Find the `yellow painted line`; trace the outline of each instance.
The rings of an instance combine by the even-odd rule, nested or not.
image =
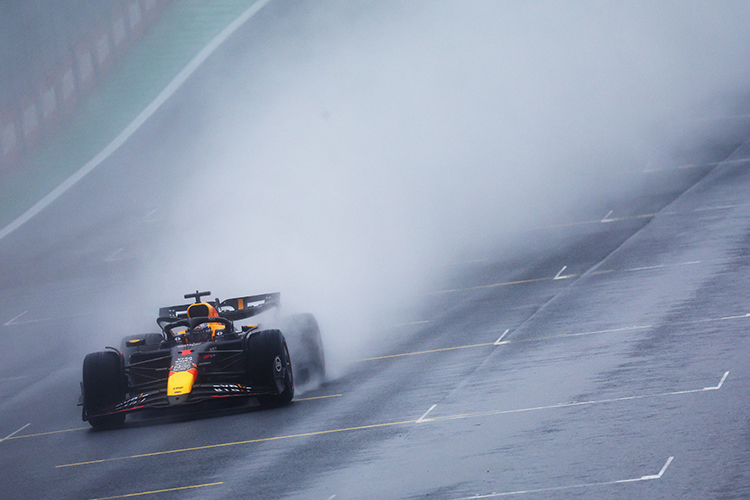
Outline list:
[[[28,434],[16,436],[11,437],[6,439],[8,441],[12,440],[19,439],[49,435],[56,434],[65,433],[77,431],[81,431],[90,429],[90,427],[81,427],[79,428],[67,429],[63,430],[51,431],[32,434]]]
[[[162,451],[119,457],[103,459],[74,463],[58,465],[54,468],[65,468],[124,460],[162,456],[171,454],[182,453],[249,444],[305,437],[326,435],[331,434],[364,430],[388,427],[412,424],[417,420],[402,421],[374,424],[352,427],[302,433],[239,441],[207,445],[195,447]]]
[[[718,385],[704,388],[642,395],[636,395],[598,400],[584,401],[578,401],[542,406],[512,409],[503,409],[447,415],[426,418],[430,410],[418,419],[383,423],[320,431],[224,443],[188,448],[162,451],[128,456],[59,465],[55,468],[64,468],[131,459],[144,458],[233,446],[303,437],[318,436],[339,433],[415,424],[425,422],[433,422],[508,414],[593,405],[660,397],[698,393],[720,389],[730,372],[725,372]],[[127,496],[135,496],[166,491],[176,491],[171,489],[109,498],[123,498]],[[186,489],[191,487],[182,487]]]
[[[392,325],[388,325],[387,328],[392,328],[408,326],[423,324],[429,323],[431,321],[429,320],[423,320],[419,321],[416,321],[397,324]]]
[[[604,222],[600,219],[596,220],[592,220],[558,224],[533,228],[530,231],[536,231],[559,228],[580,226],[581,225],[601,224]],[[648,214],[643,214],[631,216],[609,218],[604,221],[607,223],[647,218],[653,218],[657,216],[657,213],[650,213]]]
[[[489,261],[490,260],[486,258],[484,259],[477,259],[465,261],[449,263],[444,264],[445,267],[450,267],[467,265],[472,264],[484,263]]]
[[[574,278],[583,276],[583,274],[568,274],[554,277],[535,278],[531,279],[496,283],[471,287],[441,290],[427,293],[426,295],[435,295],[476,290],[535,282],[550,281],[558,281],[564,279]],[[620,272],[635,272],[662,268],[679,266],[694,265],[702,263],[701,261],[693,261],[689,262],[683,262],[625,269],[615,269],[591,271],[586,274],[590,276]]]
[[[186,490],[191,489],[215,486],[223,484],[223,482],[216,482],[214,483],[208,483],[204,484],[164,489],[135,493],[113,496],[96,498],[91,500],[108,500],[141,496],[169,492]]]
[[[61,430],[44,432],[14,436],[3,439],[6,441],[42,436],[58,434],[79,431],[86,431],[92,429],[89,427],[79,427],[81,428],[76,428]],[[326,395],[313,397],[293,399],[296,402],[308,401],[338,397],[342,397],[342,394],[335,394],[331,395]],[[154,421],[166,418],[162,416],[157,418],[140,420],[145,422]],[[200,414],[209,413],[213,413],[212,411],[198,413]]]
[[[718,385],[696,389],[692,389],[649,394],[627,396],[597,400],[581,401],[575,401],[542,406],[512,409],[500,409],[432,417],[422,419],[421,422],[435,422],[501,415],[520,413],[533,412],[543,410],[558,409],[588,406],[646,399],[682,395],[693,394],[719,390],[728,376],[730,372],[725,372]]]
[[[426,293],[428,295],[434,295],[464,291],[476,290],[520,284],[544,281],[552,281],[553,277],[546,277],[544,278],[535,278],[526,280],[522,280],[498,283],[465,288],[450,289]],[[566,277],[574,277],[579,275],[570,275]]]
[[[548,335],[543,337],[539,337],[523,339],[507,340],[449,347],[435,349],[402,353],[367,358],[351,361],[351,363],[381,360],[386,359],[410,356],[472,348],[504,345],[512,343],[520,343],[539,342],[554,339],[612,333],[642,329],[651,328],[651,324],[642,326],[636,326],[605,330],[553,335]]]
[[[529,283],[573,278],[583,276],[579,274],[570,274],[562,276],[537,278],[530,279],[497,283],[472,287],[441,290],[427,293],[426,295],[435,295],[475,290]],[[608,218],[596,220],[583,221],[546,226],[531,229],[533,230],[541,230],[565,227],[570,227],[582,225],[609,223],[613,222],[656,217],[659,213],[649,213],[625,217],[613,218]],[[600,274],[613,272],[613,270],[597,271],[588,274]],[[668,215],[665,211],[663,214]]]
[[[307,401],[323,399],[331,398],[340,397],[343,395],[341,394],[335,394],[331,395],[326,395],[313,397],[294,399],[295,402],[303,401]]]
[[[714,167],[724,164],[745,163],[749,161],[748,159],[736,159],[734,160],[725,160],[718,162],[713,162],[701,164],[686,164],[674,166],[670,166],[650,169],[643,170],[643,173],[650,173],[666,171],[671,171],[689,169],[707,168]]]
[[[352,362],[361,362],[393,358],[431,353],[441,352],[453,350],[472,348],[495,345],[493,341],[487,343],[483,343],[468,345],[457,346],[441,348],[436,349],[419,351],[395,354],[361,359]]]
[[[491,346],[496,346],[514,343],[522,343],[543,342],[548,340],[618,333],[649,329],[661,326],[670,325],[683,325],[723,321],[739,319],[746,319],[750,318],[750,313],[744,313],[740,314],[715,318],[706,318],[697,320],[681,321],[673,321],[669,323],[657,324],[652,325],[648,324],[622,327],[609,329],[540,336],[540,337],[506,340],[500,340],[505,336],[501,336],[498,341],[466,345],[454,346],[429,350],[415,351],[360,359],[350,361],[350,363],[372,361],[440,352],[463,349]],[[485,333],[491,333],[492,331],[482,332]]]

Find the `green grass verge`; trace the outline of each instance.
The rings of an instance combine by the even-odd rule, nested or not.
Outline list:
[[[160,18],[116,65],[94,91],[79,103],[78,109],[66,118],[57,132],[44,138],[42,145],[0,178],[0,229],[4,228],[79,169],[105,147],[147,107],[203,47],[257,0],[174,0],[162,13]]]

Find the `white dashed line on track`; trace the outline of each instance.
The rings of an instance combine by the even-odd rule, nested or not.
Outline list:
[[[31,425],[31,423],[27,423],[27,424],[23,426],[17,430],[13,432],[4,438],[0,439],[0,443],[6,440],[11,438],[15,435],[17,434]]]
[[[23,321],[19,321],[19,319],[26,315],[29,311],[28,310],[16,316],[7,322],[2,325],[5,326],[11,326],[29,324],[39,322],[46,321],[46,319],[42,318],[27,320]]]
[[[424,421],[428,414],[434,410],[436,408],[437,404],[433,404],[415,423],[419,423],[424,422]]]
[[[494,342],[494,345],[500,345],[504,343],[503,340],[504,337],[509,333],[510,329],[506,329],[502,335]]]
[[[410,326],[419,325],[430,323],[430,320],[421,320],[419,321],[415,321],[396,324],[388,325],[387,324],[386,328],[398,328]]]
[[[561,486],[503,492],[495,492],[488,494],[479,494],[468,497],[463,497],[457,500],[473,500],[487,498],[494,498],[508,496],[514,496],[528,494],[549,492],[573,489],[630,483],[645,481],[656,480],[660,479],[674,459],[674,456],[670,456],[658,474],[652,475],[645,475],[638,478],[634,478],[617,480],[589,483],[585,483]]]
[[[658,474],[654,475],[651,475],[643,476],[639,479],[641,480],[645,480],[660,479],[663,475],[675,457],[671,456],[670,456]]]
[[[117,256],[125,249],[123,248],[119,248],[119,249],[115,251],[105,259],[104,258],[105,262],[113,262],[117,260]]]
[[[658,264],[660,265],[647,266],[629,269],[625,271],[634,272],[647,270],[660,269],[666,267],[666,265],[662,264]]]
[[[717,386],[706,388],[658,393],[597,400],[583,401],[575,401],[542,406],[511,409],[499,410],[490,410],[460,414],[455,414],[426,418],[426,414],[420,418],[419,422],[440,422],[444,421],[512,414],[577,407],[630,401],[699,393],[709,390],[719,390],[728,376],[729,372],[726,372]]]
[[[722,165],[728,165],[732,164],[745,163],[750,161],[750,159],[742,158],[743,159],[725,160],[700,164],[685,164],[681,165],[657,168],[648,168],[650,164],[642,173],[651,173],[663,171],[674,171],[679,170],[703,168],[716,167]]]
[[[694,210],[694,212],[712,211],[717,210],[725,210],[735,208],[742,205],[728,205],[724,206],[716,206],[700,208]]]
[[[27,310],[8,321],[1,326],[7,327],[37,323],[42,322],[50,321],[54,318],[38,318],[21,320],[29,311]],[[65,315],[61,315],[55,316],[54,320],[59,320],[82,317],[89,316],[93,313],[90,312],[84,312],[79,314]]]
[[[734,315],[716,318],[709,318],[681,321],[671,321],[663,323],[628,326],[610,329],[557,334],[507,340],[502,340],[509,329],[497,340],[474,344],[449,346],[433,349],[396,353],[347,361],[350,363],[366,362],[410,356],[430,354],[466,349],[502,345],[510,343],[520,343],[543,342],[560,339],[572,338],[603,334],[609,334],[633,331],[640,331],[667,326],[692,325],[715,322],[750,318],[750,313],[745,313],[738,315]],[[488,330],[483,333],[493,333],[500,330]]]
[[[435,291],[426,293],[427,296],[452,293],[473,291],[499,287],[551,281],[572,278],[582,276],[587,274],[573,274],[561,275],[567,269],[567,265],[562,268],[554,278],[547,277],[533,278],[521,280],[493,283],[464,288],[458,288]],[[671,267],[695,265],[705,263],[702,261],[688,261],[665,264],[660,264],[633,268],[615,269],[607,269],[589,272],[588,276],[597,276],[608,275],[612,273],[621,273],[643,271]],[[707,262],[723,262],[736,259],[715,259]]]
[[[428,418],[428,414],[436,408],[436,403],[417,420],[408,420],[377,423],[343,428],[318,430],[295,434],[284,435],[230,442],[222,442],[189,448],[164,450],[132,455],[97,459],[72,463],[68,463],[55,466],[56,469],[94,465],[108,462],[146,458],[152,458],[156,456],[202,451],[212,449],[291,439],[314,436],[326,436],[338,433],[346,433],[411,425],[424,422],[442,423],[462,419],[505,415],[544,410],[564,409],[573,407],[651,399],[661,397],[668,397],[700,393],[705,394],[704,389],[695,389],[642,395],[579,402],[577,401],[553,405],[507,410],[493,410],[470,413],[446,415]],[[660,473],[655,476],[642,476],[636,479],[620,480],[616,482],[629,482],[660,477],[664,472],[671,461],[667,462]],[[726,373],[722,379],[726,379]],[[722,386],[720,382],[717,388]]]
[[[153,209],[144,216],[143,219],[144,222],[153,222],[157,220],[158,219],[151,218],[151,216],[158,212],[158,209]]]
[[[15,322],[29,312],[28,311],[24,311],[7,322],[3,324],[5,325],[3,326],[10,326],[14,324],[18,324],[20,323]]]
[[[720,389],[727,378],[730,372],[726,371],[717,386],[707,387],[703,388],[703,391],[715,390],[719,390]]]
[[[569,277],[573,275],[569,275],[565,276],[561,274],[567,269],[567,266],[563,266],[561,270],[557,273],[553,279],[555,280],[564,279]]]

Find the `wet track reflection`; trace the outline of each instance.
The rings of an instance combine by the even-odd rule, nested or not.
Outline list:
[[[182,413],[152,412],[129,416],[124,427],[101,433],[82,423],[78,396],[83,355],[118,343],[123,334],[151,330],[163,289],[181,297],[183,276],[170,267],[169,243],[178,249],[225,234],[221,231],[171,240],[196,208],[176,179],[187,176],[184,156],[203,110],[197,96],[236,56],[251,65],[264,60],[266,47],[247,48],[266,34],[292,27],[276,24],[286,11],[280,7],[254,19],[226,49],[226,58],[199,72],[119,150],[46,209],[0,241],[0,335],[4,352],[0,369],[0,473],[7,498],[287,498],[291,499],[430,498],[740,498],[750,495],[747,398],[750,393],[750,306],[745,299],[750,271],[750,117],[728,117],[704,142],[689,142],[678,165],[654,162],[626,174],[632,188],[577,202],[575,209],[546,214],[527,225],[513,225],[501,237],[466,243],[465,254],[448,263],[423,255],[431,267],[426,288],[369,330],[322,331],[335,360],[328,380],[299,388],[291,405],[265,410],[256,405],[196,407]],[[237,263],[247,256],[240,251],[233,259],[199,261],[221,276],[243,273]],[[347,242],[325,242],[353,280],[361,277],[345,258]],[[298,259],[311,267],[310,282],[323,282],[310,254],[300,251]],[[223,202],[200,208],[226,219]],[[358,350],[338,346],[361,334]],[[240,278],[249,288],[260,273]],[[158,153],[159,169],[143,157]],[[229,85],[222,92],[247,92]],[[342,309],[350,303],[341,291]],[[176,209],[165,202],[179,198]]]

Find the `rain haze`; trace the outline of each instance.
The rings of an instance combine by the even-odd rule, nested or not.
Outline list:
[[[511,495],[559,498],[750,498],[747,400],[750,396],[750,287],[750,3],[734,1],[565,2],[338,0],[41,0],[0,6],[0,99],[0,335],[5,353],[0,367],[0,480],[8,498],[390,498],[470,499]],[[280,292],[282,307],[254,316],[250,301],[236,302],[208,327],[169,334],[185,322],[179,317],[160,334],[154,320],[160,307],[187,303],[183,295],[211,290],[211,300]],[[326,354],[323,364],[317,330],[307,311],[316,317]]]
[[[566,213],[628,190],[631,173],[642,171],[653,161],[674,165],[672,150],[697,119],[730,113],[735,95],[747,85],[750,11],[744,3],[654,2],[413,2],[382,5],[343,2],[318,5],[293,18],[299,30],[295,38],[264,41],[267,53],[259,67],[238,61],[232,74],[219,74],[202,96],[205,111],[194,137],[184,138],[186,172],[195,172],[167,219],[180,245],[168,245],[142,279],[165,300],[179,290],[203,287],[224,295],[280,290],[286,306],[318,314],[332,361],[350,355],[400,319],[392,315],[405,304],[417,304],[434,277],[482,247],[512,253],[536,244],[526,229],[567,221]],[[230,236],[228,245],[180,239],[190,228],[204,226]],[[206,186],[223,192],[222,200],[192,210]],[[200,260],[198,273],[182,270]]]

